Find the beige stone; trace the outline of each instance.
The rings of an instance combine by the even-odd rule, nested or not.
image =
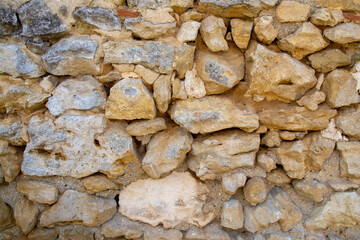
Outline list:
[[[244,186],[246,181],[246,176],[245,174],[240,172],[235,172],[237,173],[232,173],[228,175],[224,175],[221,182],[223,190],[227,193],[233,195],[237,190],[239,188]]]
[[[34,180],[23,180],[23,179],[17,182],[17,191],[18,191],[24,194],[29,200],[44,204],[52,204],[56,202],[58,198],[58,190],[56,186],[50,183],[42,181]]]
[[[0,213],[1,211],[0,218],[0,231],[1,231],[7,228],[12,226],[14,222],[13,213],[13,212],[10,206],[9,206],[4,202],[0,199]]]
[[[310,5],[306,4],[302,4],[295,1],[282,1],[276,9],[276,16],[279,22],[283,23],[288,22],[299,22],[306,21],[308,17],[310,10]]]
[[[127,133],[132,136],[144,136],[150,134],[154,134],[162,130],[166,129],[166,124],[165,119],[160,117],[157,117],[152,120],[141,120],[135,121],[129,124],[126,128]]]
[[[359,188],[359,184],[357,184],[353,182],[343,179],[339,178],[341,179],[332,180],[328,180],[327,182],[331,188],[333,188],[335,191],[342,192],[346,191],[350,189],[355,189]]]
[[[224,227],[236,230],[237,229],[239,229],[243,227],[244,218],[243,213],[243,209],[241,204],[238,200],[232,199],[230,201],[224,202],[224,204],[221,216],[221,225]]]
[[[115,214],[116,210],[116,203],[114,199],[102,198],[90,195],[86,193],[82,193],[74,190],[66,190],[59,199],[57,203],[53,205],[48,209],[43,212],[40,218],[40,225],[42,226],[51,227],[57,225],[67,224],[71,223],[84,225],[89,227],[93,227],[98,226],[102,224],[108,220]]]
[[[191,21],[184,22],[181,26],[176,36],[178,41],[180,42],[184,42],[195,41],[196,38],[200,27],[202,25],[199,22],[190,20]]]
[[[335,9],[333,8],[338,9],[350,11],[359,11],[360,9],[360,5],[358,1],[356,0],[330,0],[332,1],[326,0],[316,0],[316,4],[317,4],[321,7]]]
[[[283,185],[288,184],[292,181],[291,180],[282,169],[273,169],[267,176],[267,180],[274,184],[274,185],[279,186]]]
[[[89,193],[95,193],[111,189],[119,189],[119,187],[105,176],[103,175],[95,175],[87,177],[83,179],[82,178],[82,182],[87,191],[89,191]]]
[[[111,119],[123,119],[127,120],[142,119],[153,119],[156,113],[155,104],[152,96],[140,79],[136,79],[126,78],[128,79],[121,80],[110,89],[110,95],[106,103],[105,113],[105,117]]]
[[[256,34],[257,38],[261,41],[266,44],[269,44],[273,42],[276,38],[278,34],[278,32],[275,28],[273,24],[273,17],[271,16],[263,16],[256,18],[254,21],[255,26],[254,27],[254,31]]]
[[[250,87],[247,93],[250,96],[254,94],[265,96],[267,100],[280,100],[286,102],[294,101],[300,98],[306,91],[315,86],[317,80],[315,76],[315,71],[302,63],[292,58],[288,55],[284,53],[277,53],[253,41],[245,54],[246,58],[246,73],[245,80],[248,81]]]
[[[203,14],[196,12],[192,10],[190,10],[186,12],[182,14],[181,13],[180,20],[180,21],[184,23],[184,22],[191,21],[196,21],[200,22],[202,20],[203,16]]]
[[[346,70],[342,69],[336,69],[327,75],[324,82],[321,90],[326,94],[326,102],[330,107],[337,108],[360,102],[360,96],[356,89],[356,85],[357,83],[353,76]]]
[[[117,71],[111,71],[105,75],[99,77],[98,80],[100,83],[104,84],[118,81],[122,79],[123,79],[123,78],[122,74]]]
[[[180,78],[173,77],[172,80],[172,97],[174,100],[179,99],[183,99],[183,100],[187,98],[187,95],[185,87],[185,82],[179,79]]]
[[[292,235],[288,233],[279,232],[275,232],[273,233],[267,233],[264,235],[266,238],[266,240],[290,240],[294,239],[293,235]]]
[[[230,240],[230,237],[227,232],[223,230],[221,226],[217,223],[212,223],[202,229],[194,227],[192,226],[186,233],[184,237],[184,240]]]
[[[247,181],[243,189],[245,198],[251,205],[255,205],[262,202],[266,199],[267,193],[266,186],[264,182],[261,178],[257,177],[253,178],[251,178],[251,179]]]
[[[307,93],[299,100],[296,102],[301,106],[303,106],[312,111],[316,111],[318,109],[318,105],[323,102],[325,101],[326,97],[325,93],[324,93],[321,91],[311,90],[311,91]]]
[[[257,164],[268,172],[269,172],[276,168],[277,159],[275,153],[272,152],[274,151],[260,151],[257,156]]]
[[[280,135],[281,139],[288,141],[290,141],[296,139],[296,133],[288,131],[280,131]]]
[[[342,23],[332,28],[328,28],[324,30],[324,36],[330,40],[336,43],[342,44],[355,42],[360,41],[360,27],[358,24],[352,23]]]
[[[342,22],[344,19],[342,11],[339,9],[331,9],[322,8],[315,10],[312,14],[310,20],[313,24],[318,25],[325,26],[329,26],[333,27],[338,24]]]
[[[360,140],[360,128],[359,124],[360,120],[360,105],[355,105],[357,106],[351,106],[341,110],[339,112],[335,119],[336,119],[336,127],[338,127],[345,135],[356,138],[356,139]]]
[[[356,141],[344,142],[339,141],[338,143],[337,141],[337,150],[339,150],[341,155],[340,168],[340,170],[341,176],[345,177],[349,177],[360,178],[360,163],[359,159],[360,153],[360,142]]]
[[[185,77],[184,86],[185,84],[185,89],[186,93],[189,98],[201,98],[205,96],[206,94],[205,84],[204,83],[202,79],[197,76],[197,73],[195,68],[194,67],[191,71],[187,71]]]
[[[216,16],[211,15],[202,20],[200,30],[201,35],[205,43],[211,51],[215,52],[222,51],[227,51],[228,49],[228,45],[224,37],[225,37],[227,29],[222,18],[214,17]]]
[[[313,54],[308,57],[311,63],[311,65],[316,71],[321,72],[325,72],[323,73],[329,72],[339,67],[348,65],[352,62],[351,61],[350,57],[338,49],[327,49],[320,52]]]
[[[120,73],[129,72],[133,72],[135,68],[135,65],[131,64],[112,64],[113,68]]]
[[[195,52],[195,46],[189,45],[185,43],[184,43],[179,47],[175,48],[174,59],[173,67],[177,74],[177,78],[184,79],[186,72],[192,69],[193,67]]]
[[[40,212],[38,206],[31,201],[24,197],[22,197],[22,199],[16,203],[15,209],[14,212],[14,217],[16,221],[16,225],[20,228],[22,232],[26,234],[30,232],[35,226],[36,225],[38,216]]]
[[[281,39],[278,43],[278,45],[281,50],[289,52],[295,58],[299,60],[305,56],[323,49],[328,46],[329,42],[325,40],[322,36],[321,30],[316,27],[311,23],[306,22],[301,25],[301,27],[293,33]]]
[[[356,192],[345,192],[341,193],[336,193],[332,195],[330,200],[323,206],[320,206],[315,209],[305,223],[305,227],[309,230],[320,230],[325,229],[330,226],[335,228],[344,227],[353,227],[360,223],[360,214],[358,210],[360,203],[360,198]]]
[[[153,94],[157,109],[160,111],[158,112],[164,113],[167,111],[169,104],[171,101],[171,75],[160,75],[158,79],[154,82],[153,89]]]
[[[205,185],[199,182],[194,178],[188,172],[182,173],[173,172],[172,174],[164,178],[156,180],[149,179],[133,182],[121,191],[119,199],[119,212],[131,219],[147,223],[155,226],[161,223],[167,228],[172,228],[181,223],[188,223],[203,227],[209,223],[215,216],[211,213],[203,213],[202,208],[206,200],[209,191]]]
[[[140,76],[147,84],[152,85],[155,81],[160,75],[160,74],[150,69],[143,67],[145,66],[140,65],[136,65],[134,72]]]
[[[329,191],[328,187],[324,184],[320,182],[315,179],[310,179],[312,180],[296,180],[291,183],[294,187],[294,188],[299,194],[304,196],[318,203],[323,201],[323,198],[325,194],[329,192]]]
[[[253,22],[240,19],[232,19],[230,23],[231,27],[231,29],[232,37],[236,45],[241,49],[246,49],[248,45],[250,39],[253,26]]]
[[[198,177],[203,180],[214,179],[220,174],[220,175],[234,169],[242,167],[253,167],[255,162],[255,156],[258,149],[260,141],[259,134],[248,134],[239,130],[227,130],[211,134],[213,135],[198,136],[194,141],[188,157],[188,167],[195,172]]]
[[[235,86],[238,82],[244,78],[244,69],[245,65],[244,56],[242,52],[237,48],[231,45],[230,46],[230,50],[225,52],[213,53],[207,50],[200,50],[196,52],[195,62],[196,64],[196,69],[199,77],[204,81],[207,94],[219,94],[224,92],[230,89]]]
[[[70,228],[65,230],[63,235],[65,239],[70,240],[75,240],[79,239],[86,240],[94,240],[94,231],[90,229],[82,228]]]
[[[36,228],[28,234],[28,240],[56,240],[56,239],[58,235],[58,230],[54,229],[42,228]]]
[[[160,226],[158,226],[154,228],[146,228],[144,234],[144,240],[181,240],[183,239],[183,235],[181,231],[176,229],[166,229]]]
[[[191,145],[193,140],[192,135],[181,127],[174,127],[160,132],[154,135],[148,144],[146,153],[142,161],[142,166],[144,170],[150,177],[155,178],[160,178],[164,174],[170,172],[183,163],[185,159],[186,155],[191,149]]]
[[[124,236],[127,240],[128,239],[140,238],[143,234],[145,226],[139,222],[133,221],[125,217],[118,213],[116,213],[113,218],[108,221],[101,226],[101,232],[105,237],[110,238],[120,237]]]
[[[261,144],[265,145],[270,148],[279,146],[281,142],[281,138],[280,137],[279,131],[270,129],[261,139]]]
[[[16,178],[20,172],[21,166],[23,160],[21,152],[16,149],[15,147],[11,146],[10,146],[8,142],[3,140],[0,140],[0,164],[2,168],[4,174],[4,178],[6,182],[13,182]]]

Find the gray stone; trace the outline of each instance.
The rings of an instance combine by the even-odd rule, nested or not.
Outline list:
[[[230,237],[228,233],[222,229],[222,227],[217,223],[212,223],[202,229],[195,227],[192,226],[186,233],[184,237],[185,240],[230,240]]]
[[[224,202],[224,204],[221,216],[221,225],[228,228],[233,229],[239,229],[243,227],[244,218],[243,213],[243,209],[241,204],[238,200],[232,199],[230,201]]]
[[[0,8],[0,36],[5,36],[12,35],[15,30],[17,29],[18,25],[17,17],[15,12],[9,8]]]
[[[121,31],[121,23],[119,18],[118,18],[111,12],[107,9],[101,8],[86,8],[83,7],[76,9],[73,13],[74,18],[78,19],[86,23],[101,29],[109,31],[114,31],[116,30]]]
[[[156,0],[127,0],[127,5],[132,8],[139,9],[155,9],[167,7],[172,7],[176,9],[179,9],[184,10],[188,8],[193,7],[194,3],[192,0],[164,0],[160,1]]]
[[[334,42],[342,44],[355,42],[360,41],[360,37],[359,35],[360,31],[360,27],[358,24],[352,23],[342,23],[332,28],[328,28],[324,30],[324,36],[330,40]]]
[[[26,143],[23,138],[22,140],[21,133],[21,132],[23,128],[24,127],[22,122],[19,118],[15,117],[11,117],[9,116],[5,118],[0,120],[0,139],[8,141],[11,144],[15,146],[19,146],[26,145]]]
[[[12,146],[10,146],[8,142],[3,140],[0,140],[0,164],[2,168],[4,174],[4,178],[6,182],[13,182],[16,178],[20,172],[22,160],[22,155],[18,149]]]
[[[183,236],[180,230],[172,229],[166,229],[160,226],[158,226],[154,228],[146,228],[145,232],[144,233],[144,240],[182,240],[183,238]]]
[[[339,67],[348,65],[352,62],[351,61],[350,57],[348,56],[340,50],[338,49],[327,49],[320,52],[313,54],[308,57],[311,62],[311,65],[316,71],[321,72],[329,72]]]
[[[105,237],[110,238],[120,237],[124,236],[127,240],[128,239],[140,238],[143,234],[145,226],[142,224],[131,220],[126,217],[122,216],[121,214],[117,213],[114,217],[105,223],[101,226],[101,232]]]

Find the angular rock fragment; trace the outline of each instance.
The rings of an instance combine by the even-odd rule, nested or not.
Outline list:
[[[243,209],[241,204],[238,200],[232,199],[232,200],[225,202],[224,201],[224,206],[222,211],[221,220],[221,225],[228,228],[233,229],[239,229],[243,227],[244,218],[243,213]]]
[[[303,96],[300,100],[296,101],[300,106],[303,106],[312,111],[316,111],[318,109],[318,105],[323,102],[325,101],[326,97],[325,93],[321,91],[313,90],[311,90]]]
[[[104,30],[111,31],[117,31],[115,30],[121,31],[121,23],[119,18],[118,18],[112,13],[107,9],[101,8],[86,8],[82,7],[77,9],[72,13],[74,17],[75,18],[95,27],[100,28]]]
[[[86,193],[82,193],[74,190],[66,190],[59,199],[57,203],[53,205],[48,209],[43,212],[40,218],[40,225],[43,226],[50,227],[58,225],[68,224],[72,223],[76,224],[80,224],[85,226],[92,227],[98,226],[110,219],[115,214],[116,210],[116,203],[114,199],[102,198],[90,195]]]
[[[211,51],[215,52],[222,51],[226,51],[228,50],[228,46],[227,42],[224,37],[225,37],[227,29],[222,18],[218,18],[212,15],[204,19],[201,23],[200,32],[203,39],[205,43]]]
[[[105,237],[110,238],[120,237],[124,236],[127,240],[128,239],[140,238],[143,234],[145,226],[142,224],[135,221],[132,221],[118,213],[116,213],[113,218],[108,221],[101,226],[101,232]]]
[[[46,71],[54,75],[69,75],[73,76],[89,74],[90,75],[98,75],[100,69],[95,60],[95,55],[99,45],[96,40],[92,40],[89,36],[83,35],[76,36],[74,35],[62,39],[51,46],[46,53],[42,57]]]
[[[192,70],[194,64],[195,46],[192,46],[185,43],[183,43],[180,47],[176,47],[175,50],[174,61],[173,66],[178,78],[183,79],[185,76],[186,72]]]
[[[1,231],[7,228],[12,226],[14,221],[13,214],[13,212],[10,206],[9,206],[1,200],[0,201],[0,213],[1,211],[0,218],[0,231]]]
[[[273,17],[271,16],[262,16],[255,19],[254,22],[255,25],[254,30],[258,39],[264,43],[269,44],[274,41],[278,34],[278,32],[275,28],[273,24]]]
[[[265,145],[270,148],[279,146],[281,142],[281,140],[280,136],[279,131],[270,129],[262,138],[261,140],[261,144]]]
[[[38,216],[40,212],[37,205],[32,202],[24,197],[21,200],[16,203],[14,214],[14,217],[16,221],[17,227],[18,225],[22,232],[26,234],[30,232],[35,226],[36,225]]]
[[[339,67],[348,65],[352,62],[351,61],[350,57],[345,54],[338,49],[328,49],[317,53],[313,54],[308,57],[311,62],[311,65],[316,71],[321,72],[325,72],[323,73],[329,72]]]
[[[184,22],[191,21],[195,21],[200,22],[202,20],[203,16],[203,14],[195,11],[194,10],[190,10],[185,12],[180,16],[180,21],[184,23]]]
[[[343,14],[342,11],[338,9],[333,9],[321,8],[316,10],[312,14],[310,20],[313,24],[318,25],[325,26],[329,26],[333,27],[344,20]]]
[[[346,191],[350,189],[355,189],[359,188],[359,185],[353,182],[343,179],[339,179],[337,180],[328,180],[328,184],[329,184],[331,188],[333,188],[335,191],[342,192]]]
[[[4,178],[6,182],[13,182],[20,172],[21,166],[23,160],[22,157],[22,153],[12,146],[10,146],[8,142],[3,140],[0,140],[0,164],[4,173]]]
[[[240,167],[250,167],[254,166],[256,152],[258,150],[260,141],[259,134],[248,134],[238,130],[227,130],[225,131],[218,132],[211,135],[200,136],[195,139],[192,145],[192,149],[189,154],[188,159],[188,167],[195,172],[198,177],[203,180],[211,179],[215,179],[218,175]]]
[[[58,235],[58,230],[53,228],[52,229],[44,228],[36,228],[35,230],[31,231],[28,235],[28,240],[56,240],[56,239]]]
[[[185,87],[185,81],[183,81],[175,77],[173,77],[172,80],[172,96],[173,100],[179,99],[183,99],[183,100],[187,98],[187,95]]]
[[[264,182],[261,178],[257,177],[254,177],[247,181],[243,189],[245,198],[251,205],[255,205],[262,202],[266,199],[267,193],[266,186]]]
[[[153,94],[157,109],[160,111],[158,112],[164,113],[167,111],[169,104],[171,101],[171,75],[160,75],[158,79],[154,82],[153,87]]]
[[[257,163],[258,165],[266,170],[266,172],[269,172],[276,168],[277,158],[273,151],[260,151],[257,156]]]
[[[198,99],[177,100],[170,108],[169,112],[171,117],[175,122],[189,131],[195,134],[199,133],[203,134],[233,127],[242,129],[249,132],[253,131],[259,127],[258,116],[247,109],[238,108],[230,99],[220,96],[208,96]]]
[[[24,127],[22,121],[18,118],[9,116],[5,118],[0,120],[0,139],[3,140],[8,141],[11,145],[18,146],[22,146],[26,144],[26,143],[22,137],[21,134]]]
[[[240,19],[232,19],[230,23],[231,25],[231,32],[233,40],[237,46],[241,49],[246,49],[248,45],[248,43],[250,39],[253,26],[253,22]]]
[[[141,79],[137,79],[127,78],[116,83],[110,90],[110,95],[106,103],[105,113],[105,117],[111,119],[122,119],[126,120],[143,119],[154,119],[156,112],[155,104],[151,94],[148,90],[143,83]]]
[[[264,235],[266,238],[266,240],[290,240],[294,239],[293,235],[292,235],[288,233],[279,232],[275,232],[273,233],[267,233]]]
[[[191,149],[191,145],[193,140],[191,134],[182,128],[180,127],[174,127],[155,134],[150,141],[147,146],[147,150],[145,155],[142,161],[142,166],[144,170],[150,177],[155,178],[160,178],[164,174],[169,172],[173,170],[177,167],[182,164],[185,159],[186,155]]]
[[[143,120],[135,121],[129,124],[126,128],[127,133],[132,136],[144,136],[149,134],[153,134],[165,129],[166,129],[166,124],[164,119],[159,117],[157,117],[152,120]]]
[[[63,235],[65,239],[70,240],[76,240],[80,239],[85,240],[94,240],[94,230],[89,229],[85,228],[70,228],[66,230],[65,230]]]
[[[127,186],[120,194],[119,201],[120,206],[119,211],[124,215],[133,220],[138,220],[155,226],[161,223],[167,228],[172,228],[181,223],[189,223],[201,227],[206,226],[215,216],[211,213],[206,214],[201,211],[208,194],[208,190],[205,185],[199,182],[188,173],[180,173],[174,172],[170,175],[162,179],[156,180],[149,179],[136,181]]]
[[[273,183],[274,185],[279,186],[283,185],[288,184],[292,181],[291,180],[282,169],[274,169],[274,170],[267,174],[267,180]]]
[[[52,184],[46,182],[34,180],[20,180],[17,184],[17,190],[25,195],[29,200],[44,204],[52,204],[56,202],[58,198],[58,190],[56,186]]]
[[[150,69],[148,69],[141,65],[136,65],[135,69],[133,71],[137,74],[148,84],[152,85],[159,76],[160,74]]]
[[[336,127],[338,127],[342,132],[348,136],[350,136],[360,140],[360,124],[359,126],[360,118],[360,105],[355,105],[357,106],[353,106],[340,110],[337,116],[336,117]]]
[[[328,189],[326,185],[314,179],[311,180],[296,180],[292,182],[292,186],[293,185],[295,190],[300,194],[309,198],[316,202],[321,202],[323,201],[323,197],[328,191]]]
[[[276,16],[279,22],[283,23],[288,22],[300,22],[305,21],[307,20],[310,9],[311,6],[307,4],[302,4],[295,1],[282,1],[276,9]]]
[[[105,176],[103,175],[95,175],[87,177],[81,180],[85,188],[91,193],[95,193],[111,189],[119,189],[119,187]]]
[[[244,173],[238,172],[240,173],[233,173],[229,175],[226,175],[222,177],[222,184],[223,190],[227,193],[232,195],[233,194],[237,191],[237,189],[244,186],[246,181],[246,176]]]
[[[197,72],[195,68],[194,67],[191,71],[187,71],[185,75],[185,79],[184,83],[186,94],[188,97],[193,98],[201,98],[205,96],[206,94],[205,84],[204,83],[202,79],[197,76]]]
[[[202,24],[196,21],[190,20],[191,21],[184,22],[178,32],[176,36],[178,41],[180,42],[184,42],[195,41],[196,38],[200,27],[201,25]]]
[[[221,226],[217,223],[212,223],[202,229],[195,227],[192,226],[186,233],[184,237],[185,240],[230,240],[230,237],[227,232],[223,230]]]
[[[360,178],[360,163],[359,159],[360,153],[360,142],[356,141],[351,141],[349,142],[337,142],[337,150],[339,150],[341,154],[340,169],[341,176],[345,177],[349,177]]]
[[[188,8],[189,8],[193,7],[194,3],[192,0],[178,0],[164,1],[140,0],[142,1],[134,0],[128,0],[127,3],[129,7],[141,10],[144,9],[155,9],[160,8],[171,7],[175,9],[179,9],[180,13]]]
[[[146,228],[144,234],[144,240],[181,240],[183,239],[183,235],[180,230],[172,229],[164,229],[163,227],[159,226],[152,228]]]
[[[358,24],[352,23],[342,23],[332,28],[328,28],[324,30],[324,36],[330,40],[337,43],[343,44],[355,42],[360,41],[360,27]]]
[[[9,8],[1,8],[0,6],[0,36],[8,36],[13,34],[13,33],[17,28],[19,23],[18,22],[17,17],[15,12]]]

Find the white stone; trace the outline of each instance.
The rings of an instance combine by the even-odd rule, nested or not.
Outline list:
[[[202,25],[199,22],[190,20],[191,21],[184,22],[179,30],[177,34],[177,40],[180,42],[184,42],[195,41],[196,38],[200,27]]]

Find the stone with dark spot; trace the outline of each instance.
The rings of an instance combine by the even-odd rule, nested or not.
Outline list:
[[[0,8],[0,36],[5,36],[12,35],[13,33],[16,29],[18,25],[17,17],[15,12],[12,10],[8,8]]]
[[[74,18],[78,19],[86,23],[96,27],[99,28],[110,31],[118,30],[121,31],[121,23],[119,19],[112,13],[107,9],[101,8],[83,8],[83,7],[75,10],[73,13]]]

